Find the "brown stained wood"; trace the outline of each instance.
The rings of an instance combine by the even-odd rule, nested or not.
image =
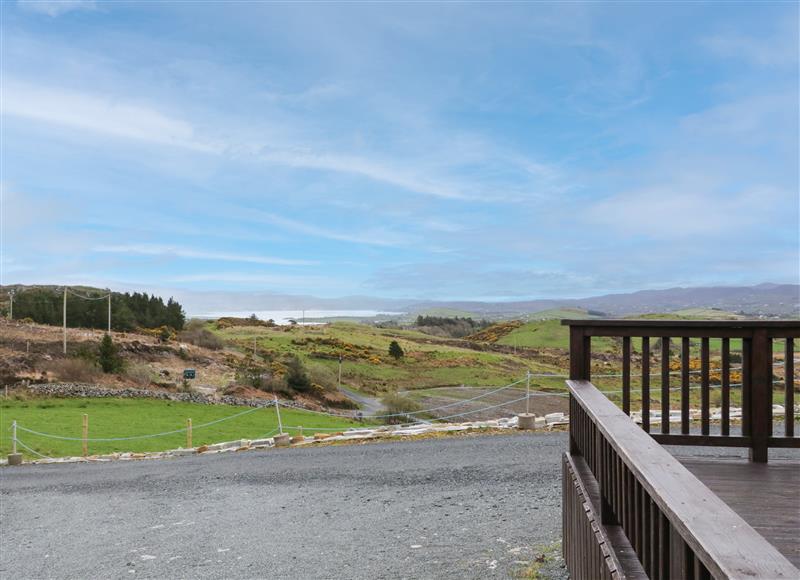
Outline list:
[[[709,371],[710,361],[709,338],[705,337],[701,339],[701,433],[708,436],[710,432],[710,378]]]
[[[590,380],[590,375],[591,340],[582,328],[570,328],[570,377],[575,379]]]
[[[642,377],[641,381],[642,387],[642,401],[641,405],[642,421],[642,427],[646,433],[650,431],[650,338],[646,336],[642,338]]]
[[[623,405],[623,412],[628,415],[630,415],[630,411],[631,365],[631,337],[623,337],[622,352],[622,375]]]
[[[716,447],[749,447],[751,443],[750,438],[745,436],[733,436],[711,435],[705,436],[692,434],[688,435],[678,434],[650,434],[654,440],[663,445],[705,446]]]
[[[661,358],[661,432],[665,434],[670,432],[669,414],[670,412],[670,369],[669,365],[670,357],[670,337],[662,337]]]
[[[772,427],[771,420],[772,394],[772,366],[771,345],[772,339],[768,337],[765,329],[754,329],[751,350],[750,421],[751,433],[751,440],[750,457],[751,461],[763,463],[768,461],[768,438],[771,434]]]
[[[785,437],[794,437],[794,342],[792,338],[787,338],[785,342],[785,348],[784,357],[785,365],[784,374],[785,396],[785,424]]]
[[[568,381],[568,387],[576,402],[596,426],[628,469],[645,489],[663,515],[659,523],[659,539],[656,552],[659,564],[669,566],[663,560],[664,548],[669,553],[669,526],[673,526],[714,577],[797,578],[800,573],[793,565],[725,503],[704,485],[652,438],[644,432],[588,381]],[[796,495],[796,486],[791,490]]]
[[[599,486],[583,457],[564,454],[562,464],[562,486],[565,510],[563,547],[566,561],[572,577],[590,580],[600,577],[628,578],[638,580],[645,580],[647,576],[629,542],[619,526],[614,525],[608,526],[599,524],[598,515],[600,496]]]
[[[741,430],[743,435],[750,435],[751,431],[750,411],[751,407],[751,400],[752,378],[751,368],[752,350],[752,339],[745,338],[742,342],[742,385],[741,389],[742,405],[742,423]]]
[[[721,405],[722,409],[721,414],[721,434],[727,437],[730,433],[730,340],[723,337],[721,345]]]
[[[755,464],[742,459],[727,459],[707,457],[679,457],[679,461],[771,544],[796,566],[800,567],[800,542],[797,537],[800,526],[800,459],[774,459],[768,464]]]
[[[659,559],[660,577],[667,579],[672,577],[670,573],[670,522],[662,511],[659,515],[659,537],[660,541],[659,548]]]
[[[681,434],[687,434],[690,432],[690,340],[687,336],[682,339],[681,366]]]

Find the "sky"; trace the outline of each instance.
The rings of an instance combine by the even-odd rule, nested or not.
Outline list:
[[[74,0],[2,2],[2,79],[2,249],[0,283],[49,283],[182,292],[265,292],[329,297],[362,295],[391,298],[502,300],[565,298],[679,286],[739,285],[800,282],[798,3],[441,3],[91,2]]]

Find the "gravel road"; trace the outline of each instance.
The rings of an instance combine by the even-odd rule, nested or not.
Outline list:
[[[560,539],[560,455],[567,445],[564,432],[493,436],[473,436],[405,442],[244,452],[156,461],[36,466],[0,469],[0,576],[12,578],[71,577],[87,578],[188,577],[217,578],[509,578],[544,546]]]

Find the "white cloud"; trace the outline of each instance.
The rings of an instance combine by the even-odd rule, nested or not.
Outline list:
[[[394,247],[409,245],[411,241],[407,236],[389,231],[385,228],[375,229],[368,229],[357,232],[344,233],[297,220],[266,212],[249,209],[241,212],[240,217],[274,225],[283,229],[316,237],[359,244]]]
[[[268,256],[257,256],[219,252],[211,252],[180,247],[152,244],[129,244],[127,245],[118,245],[98,246],[92,249],[96,252],[109,253],[134,254],[173,257],[208,260],[238,262],[252,263],[270,265],[302,266],[316,265],[318,262],[303,260],[288,259]]]
[[[38,13],[45,14],[51,17],[56,17],[69,12],[85,10],[91,11],[97,8],[95,0],[18,0],[18,6],[25,10]]]
[[[192,125],[185,121],[171,117],[153,108],[144,105],[122,101],[114,98],[19,82],[12,79],[5,79],[3,90],[2,114],[40,121],[121,138],[138,140],[209,152],[219,152],[220,146],[198,140]]]

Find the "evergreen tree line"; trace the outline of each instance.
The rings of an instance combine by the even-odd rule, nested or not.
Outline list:
[[[111,324],[113,330],[128,331],[138,328],[154,328],[165,326],[181,331],[185,323],[185,314],[181,305],[171,297],[165,303],[161,297],[144,293],[121,293],[113,292],[111,299]],[[47,289],[32,288],[16,293],[14,297],[13,312],[14,319],[18,320],[28,318],[38,323],[60,326],[63,322],[63,293]],[[71,327],[96,328],[103,329],[107,328],[108,311],[108,300],[89,300],[67,293],[67,325]],[[80,293],[95,298],[105,295],[100,292],[92,293]]]

